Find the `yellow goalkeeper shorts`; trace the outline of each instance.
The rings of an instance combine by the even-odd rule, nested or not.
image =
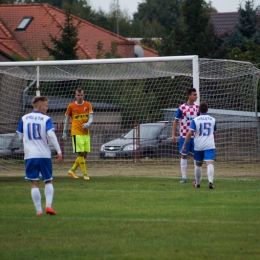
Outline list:
[[[90,152],[90,135],[75,135],[73,136],[72,137],[72,141],[73,153],[86,152]]]

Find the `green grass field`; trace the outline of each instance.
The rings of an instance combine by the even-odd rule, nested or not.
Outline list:
[[[179,184],[179,178],[123,176],[95,176],[88,182],[78,179],[72,179],[68,177],[55,177],[54,182],[55,193],[53,207],[58,215],[54,216],[45,215],[41,217],[36,217],[34,208],[30,195],[30,184],[25,181],[23,177],[0,177],[0,260],[31,259],[157,259],[244,259],[260,259],[260,205],[259,200],[260,180],[255,178],[215,178],[215,190],[209,190],[205,176],[199,189],[194,189],[191,178],[187,184]],[[43,183],[41,183],[42,202],[45,206]]]

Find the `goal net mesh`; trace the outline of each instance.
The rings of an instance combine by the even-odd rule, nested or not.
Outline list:
[[[91,102],[94,113],[94,121],[91,127],[91,151],[87,159],[87,166],[95,172],[99,172],[102,167],[107,174],[118,173],[119,166],[126,166],[126,169],[132,168],[137,174],[154,169],[160,174],[180,173],[178,145],[171,142],[171,123],[174,119],[176,111],[179,105],[187,101],[187,89],[193,86],[193,69],[192,60],[180,60],[129,62],[121,62],[118,58],[118,62],[70,64],[70,62],[58,65],[46,65],[44,61],[38,68],[41,95],[47,96],[49,100],[48,115],[52,117],[56,131],[64,156],[64,163],[58,165],[53,157],[54,168],[58,171],[66,173],[77,156],[73,154],[71,140],[63,141],[61,137],[64,123],[66,109],[68,104],[75,101],[75,89],[80,88],[84,89],[85,100]],[[252,166],[252,174],[257,166],[259,171],[259,137],[259,119],[256,112],[257,104],[257,87],[259,76],[259,70],[249,63],[221,60],[199,59],[199,99],[208,103],[210,109],[209,114],[216,118],[218,127],[216,144],[217,152],[215,167],[217,172],[219,166],[223,171],[223,175],[229,176],[230,172],[248,175]],[[31,101],[35,94],[37,83],[37,66],[30,65],[26,66],[17,64],[10,66],[6,66],[1,62],[0,69],[0,171],[20,172],[24,174],[24,163],[22,157],[22,146],[13,137],[20,119],[24,114],[32,111]],[[143,124],[156,123],[155,125],[165,125],[160,133],[153,131],[154,136],[150,142],[147,138],[150,130],[143,136]],[[122,136],[132,129],[134,130],[128,143],[128,148],[122,149],[126,142]],[[190,175],[193,176],[192,157],[190,157]],[[119,138],[117,145],[107,143]]]

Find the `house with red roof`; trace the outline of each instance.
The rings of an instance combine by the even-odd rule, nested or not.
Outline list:
[[[42,60],[49,60],[53,59],[43,47],[43,40],[49,47],[53,46],[50,40],[50,35],[58,38],[60,37],[66,16],[65,12],[53,6],[46,4],[36,3],[38,4],[4,4],[0,5],[0,61],[31,60],[35,60],[39,58]],[[117,41],[117,52],[121,54],[123,58],[132,58],[137,57],[139,52],[135,52],[141,48],[142,57],[158,57],[157,52],[144,46],[136,46],[137,42],[129,40],[86,21],[75,16],[71,15],[75,27],[79,22],[78,35],[79,40],[77,44],[78,46],[77,54],[80,59],[95,59],[98,53],[97,46],[98,42],[102,40],[103,46],[103,52],[105,53],[111,50],[111,42]]]
[[[221,37],[221,36],[225,36],[233,30],[236,23],[237,24],[239,21],[239,13],[237,12],[219,12],[221,13],[216,12],[218,13],[213,13],[210,15],[211,19],[212,22],[215,28],[217,35]]]

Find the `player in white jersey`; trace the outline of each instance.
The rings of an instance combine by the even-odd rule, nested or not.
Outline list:
[[[52,143],[56,150],[58,155],[58,162],[62,162],[62,153],[56,136],[54,130],[52,119],[48,116],[46,114],[48,107],[48,99],[44,96],[38,96],[33,99],[32,103],[34,110],[33,112],[23,116],[18,125],[17,132],[19,135],[19,139],[23,141],[24,147],[24,154],[26,175],[25,179],[31,182],[32,187],[31,190],[31,195],[37,212],[36,216],[42,216],[41,195],[39,185],[40,173],[45,184],[46,209],[45,210],[47,214],[54,215],[56,214],[52,207],[52,205],[54,190],[52,182],[52,171],[51,152],[48,143],[48,139]]]
[[[194,143],[194,158],[196,162],[195,173],[195,177],[196,181],[194,183],[194,187],[200,188],[200,184],[202,177],[202,165],[205,160],[207,167],[207,173],[209,184],[209,189],[214,189],[213,181],[214,177],[214,166],[213,164],[215,156],[216,149],[215,145],[215,141],[217,128],[215,119],[207,114],[208,110],[208,106],[206,102],[201,102],[199,109],[200,115],[192,120],[190,127],[183,145],[182,149],[184,152],[187,148],[187,144],[190,139],[195,132]]]
[[[176,140],[175,136],[178,123],[180,123],[180,127],[179,131],[180,135],[179,142],[179,149],[181,156],[180,165],[182,177],[180,183],[186,183],[187,175],[186,177],[187,165],[188,167],[187,158],[188,153],[194,154],[194,147],[193,136],[187,145],[187,149],[184,151],[182,151],[182,147],[192,119],[193,119],[198,116],[199,112],[199,105],[194,103],[197,99],[197,93],[195,88],[190,88],[187,93],[188,97],[188,101],[180,106],[179,107],[176,113],[175,119],[173,123],[172,132],[172,140],[175,144]],[[195,166],[195,160],[194,162],[194,168]]]

